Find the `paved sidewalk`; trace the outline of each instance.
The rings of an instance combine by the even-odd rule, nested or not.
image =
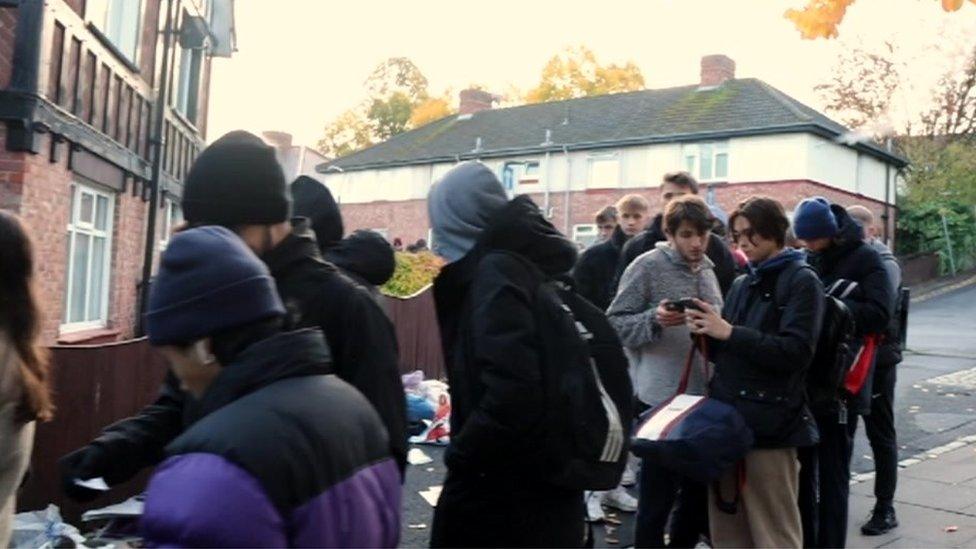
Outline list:
[[[976,547],[976,437],[966,437],[953,443],[903,462],[899,472],[896,505],[900,526],[885,536],[869,537],[861,535],[860,526],[873,506],[873,478],[868,474],[851,487],[848,547]]]

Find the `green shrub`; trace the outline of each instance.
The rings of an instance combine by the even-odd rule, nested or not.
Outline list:
[[[414,295],[431,284],[445,263],[442,259],[431,252],[427,251],[419,253],[395,252],[396,267],[394,273],[390,280],[380,288],[381,292],[389,296],[405,298]]]

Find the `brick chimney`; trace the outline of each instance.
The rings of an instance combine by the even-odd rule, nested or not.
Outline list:
[[[702,56],[701,63],[701,76],[700,87],[712,87],[720,85],[727,80],[735,79],[735,62],[727,56],[721,54]]]
[[[486,91],[475,89],[465,89],[460,92],[459,97],[459,114],[471,114],[492,108],[492,104],[495,99],[494,95]]]

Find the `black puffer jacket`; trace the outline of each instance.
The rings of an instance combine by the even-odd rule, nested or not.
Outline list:
[[[837,220],[839,231],[829,248],[822,252],[809,254],[809,262],[818,272],[825,289],[829,290],[831,286],[841,280],[857,282],[857,288],[842,300],[854,316],[856,336],[885,333],[892,314],[894,301],[891,284],[879,253],[863,240],[863,229],[847,212],[844,208],[835,204],[830,207]],[[846,403],[850,413],[866,414],[870,412],[870,401],[873,375],[869,375],[860,393]],[[816,411],[819,418],[822,411]]]
[[[315,239],[302,217],[293,222],[293,233],[262,257],[275,279],[278,291],[287,309],[290,328],[318,327],[322,329],[333,355],[335,374],[355,387],[373,404],[390,433],[391,452],[401,466],[405,467],[407,447],[405,399],[398,366],[398,348],[393,325],[366,290],[339,272],[335,266],[321,258]]]
[[[806,404],[806,376],[819,336],[825,307],[823,287],[815,273],[806,266],[801,252],[789,250],[760,267],[754,274],[740,276],[735,282],[726,299],[722,315],[734,328],[728,341],[708,340],[709,354],[716,366],[711,385],[711,397],[735,405],[753,431],[758,448],[800,447],[815,444],[818,439],[813,417]],[[777,302],[777,289],[781,291],[782,302]]]
[[[482,234],[476,247],[460,260],[445,267],[434,283],[435,300],[452,395],[451,443],[444,460],[453,473],[486,474],[499,478],[516,479],[520,484],[536,485],[544,475],[541,430],[545,411],[538,338],[533,304],[539,278],[524,262],[529,261],[549,276],[567,273],[576,259],[576,247],[543,218],[537,207],[528,197],[520,196],[511,201]]]
[[[629,238],[618,225],[610,239],[589,248],[582,253],[572,273],[577,293],[604,311],[608,308],[615,295],[613,291],[622,250]]]
[[[639,256],[654,249],[657,242],[666,241],[667,238],[663,230],[663,214],[658,214],[645,231],[629,240],[623,248],[622,255],[612,289],[611,295],[615,295],[620,278],[627,267]],[[723,239],[714,233],[710,233],[706,254],[712,261],[714,265],[714,272],[717,278],[723,297],[727,294],[737,274],[736,263]]]

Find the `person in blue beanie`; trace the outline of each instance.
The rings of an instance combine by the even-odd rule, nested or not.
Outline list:
[[[268,269],[233,232],[218,226],[203,226],[174,235],[162,257],[149,302],[146,323],[150,343],[166,358],[184,390],[195,399],[187,411],[190,427],[166,446],[164,459],[149,482],[141,525],[142,537],[152,546],[219,547],[297,546],[342,547],[395,547],[399,538],[400,474],[389,448],[388,435],[375,409],[355,388],[330,373],[332,356],[321,332],[315,329],[282,331],[285,310]]]
[[[824,197],[812,197],[801,202],[794,212],[794,232],[808,251],[808,261],[818,273],[827,293],[842,300],[854,317],[857,338],[883,333],[892,314],[893,294],[880,254],[863,240],[863,228],[842,206],[832,203]],[[801,501],[801,507],[805,512],[804,523],[810,531],[805,532],[805,545],[817,547],[845,547],[847,533],[850,463],[853,447],[853,434],[857,424],[856,416],[870,413],[871,375],[857,395],[813,408],[821,439],[815,452],[800,453],[804,472],[801,480],[811,498],[817,493],[813,489],[819,478],[819,504],[809,501]]]

